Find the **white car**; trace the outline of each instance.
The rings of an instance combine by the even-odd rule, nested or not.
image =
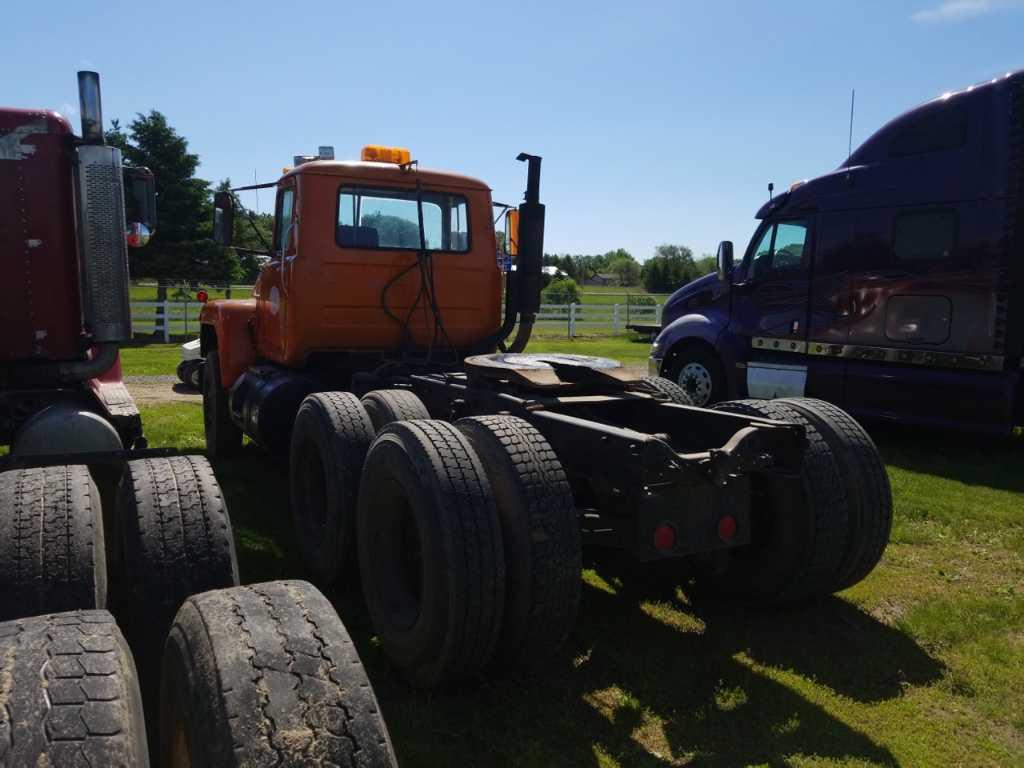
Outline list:
[[[181,361],[177,368],[177,376],[183,383],[196,389],[202,389],[202,379],[205,366],[205,359],[201,356],[200,347],[200,342],[198,338],[181,345]]]

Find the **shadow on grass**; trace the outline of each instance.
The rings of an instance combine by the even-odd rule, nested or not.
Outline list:
[[[832,598],[787,609],[742,608],[698,600],[642,570],[601,563],[597,570],[613,591],[586,584],[578,623],[565,652],[538,677],[525,681],[491,676],[449,692],[412,691],[391,668],[374,638],[365,609],[352,589],[330,595],[354,637],[375,686],[403,766],[597,766],[608,756],[625,766],[659,766],[684,758],[692,765],[780,764],[797,754],[896,765],[896,758],[867,734],[851,728],[815,702],[821,686],[843,698],[827,697],[839,709],[849,701],[870,703],[893,699],[907,686],[926,684],[941,677],[942,667],[906,635],[879,622],[841,599]],[[289,517],[285,459],[247,448],[244,458],[215,466],[229,503],[236,534],[243,582],[279,578],[309,578],[298,555]]]
[[[445,693],[411,691],[389,670],[377,647],[367,644],[365,617],[355,633],[373,675],[403,766],[454,765],[492,765],[597,766],[605,755],[626,766],[658,766],[684,759],[691,765],[779,764],[797,754],[896,765],[896,758],[867,734],[854,730],[825,711],[800,689],[809,683],[778,680],[779,670],[789,670],[856,700],[873,701],[899,696],[903,684],[931,682],[941,674],[941,667],[903,634],[885,626],[841,600],[835,598],[789,611],[758,611],[688,606],[677,598],[651,606],[649,597],[621,587],[615,594],[586,585],[579,620],[567,653],[538,678],[527,681],[493,679]],[[657,616],[668,609],[680,614],[683,626]]]
[[[1024,492],[1024,436],[1007,437],[989,436],[893,425],[867,424],[869,430],[887,464],[909,471],[942,477],[971,485],[980,485],[996,489],[1019,493]]]

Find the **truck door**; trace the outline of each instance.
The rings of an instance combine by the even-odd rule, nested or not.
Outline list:
[[[258,351],[261,356],[277,362],[285,358],[287,305],[290,270],[296,254],[295,220],[295,189],[293,184],[278,190],[275,219],[274,242],[270,260],[261,273],[257,308],[258,340]]]
[[[806,217],[765,222],[756,234],[745,256],[741,271],[742,280],[734,285],[729,329],[739,346],[747,349],[746,389],[749,396],[766,398],[804,395],[807,375],[806,356],[809,281],[811,264],[810,220]]]

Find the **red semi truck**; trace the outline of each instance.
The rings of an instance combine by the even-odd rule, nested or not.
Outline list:
[[[374,696],[344,627],[323,596],[303,582],[276,582],[240,588],[233,538],[224,498],[206,458],[146,448],[140,415],[122,379],[118,348],[131,339],[127,245],[144,246],[155,228],[155,177],[145,168],[124,168],[119,149],[104,145],[98,75],[79,72],[82,134],[75,137],[68,121],[54,111],[0,108],[0,328],[0,444],[11,448],[0,460],[0,699],[0,765],[147,766],[151,748],[157,761],[172,765],[250,765],[276,759],[295,764],[350,764],[359,748],[361,765],[392,766],[395,759]],[[268,690],[255,661],[257,656],[312,691],[305,707],[293,707],[291,687]],[[231,706],[257,711],[261,702],[276,717],[227,718]],[[318,659],[299,665],[291,646],[317,649]],[[140,218],[126,224],[125,193]],[[339,714],[313,723],[312,711]],[[276,639],[289,637],[288,653]]]

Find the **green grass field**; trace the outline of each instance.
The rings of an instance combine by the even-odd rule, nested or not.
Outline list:
[[[445,692],[412,691],[393,674],[373,638],[363,608],[347,593],[333,596],[368,665],[403,766],[866,766],[1024,766],[1024,443],[878,428],[871,430],[887,463],[894,494],[896,516],[890,544],[880,567],[862,583],[836,597],[784,610],[703,603],[687,592],[686,584],[667,589],[636,570],[606,562],[586,569],[580,620],[566,650],[540,677],[527,681],[491,678]],[[291,533],[285,460],[248,447],[243,458],[215,467],[230,504],[244,581],[306,576]],[[152,444],[203,450],[201,408],[187,403],[143,408],[143,419]],[[124,351],[126,373],[170,372],[177,359],[175,348],[141,347]],[[569,342],[541,339],[547,349],[563,343],[579,353],[646,358],[646,345],[619,339]]]

